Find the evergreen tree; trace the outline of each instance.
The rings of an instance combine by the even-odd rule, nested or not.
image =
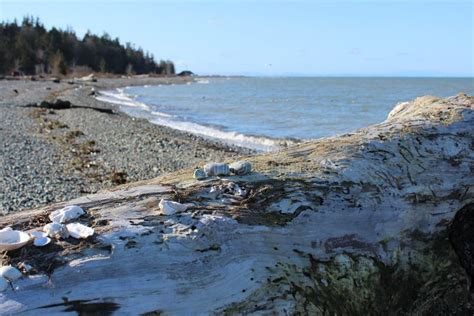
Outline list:
[[[8,73],[14,70],[19,70],[26,74],[40,74],[45,73],[66,74],[70,68],[78,66],[85,66],[94,71],[108,72],[119,74],[142,74],[146,73],[175,74],[174,64],[170,61],[161,61],[158,65],[151,54],[144,51],[140,48],[136,49],[132,44],[128,43],[122,45],[118,38],[112,39],[109,34],[105,33],[100,37],[88,31],[82,39],[78,39],[73,29],[61,30],[53,27],[51,30],[47,31],[38,19],[26,16],[20,26],[17,21],[0,23],[0,73]]]

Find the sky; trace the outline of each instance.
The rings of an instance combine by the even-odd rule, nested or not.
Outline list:
[[[425,76],[474,77],[474,0],[432,1],[413,0],[409,1],[348,1],[276,1],[264,0],[258,1],[241,0],[203,1],[91,0],[74,1],[58,0],[43,1],[39,0],[0,0],[0,21],[20,20],[25,14],[39,17],[46,27],[73,28],[81,38],[88,30],[97,34],[107,33],[123,42],[130,42],[153,54],[158,59],[169,59],[174,61],[178,71],[188,69],[200,75],[315,76]]]

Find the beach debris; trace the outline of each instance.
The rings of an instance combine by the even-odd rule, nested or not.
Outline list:
[[[8,227],[0,230],[0,251],[8,251],[20,248],[27,244],[30,239],[30,235],[24,232],[11,229],[12,228]]]
[[[244,175],[250,173],[252,169],[250,162],[244,161],[238,161],[229,165],[230,172],[236,175]]]
[[[230,170],[228,165],[224,163],[209,163],[204,166],[204,169],[205,171],[208,176],[213,176],[228,175],[230,174]]]
[[[205,179],[207,176],[206,172],[203,169],[199,168],[194,170],[194,175],[193,175],[195,179],[200,180]]]
[[[0,292],[2,292],[6,290],[8,288],[9,284],[7,280],[5,278],[1,277],[0,278]]]
[[[94,233],[94,229],[92,228],[79,223],[71,223],[66,225],[68,231],[71,237],[78,239],[84,239],[89,237],[93,235]]]
[[[13,281],[17,280],[22,277],[22,273],[16,268],[10,265],[6,266],[1,266],[0,269],[0,276],[9,281]]]
[[[84,210],[80,207],[76,205],[72,205],[63,208],[59,210],[53,212],[49,215],[49,219],[53,222],[61,223],[65,223],[75,219],[85,214]]]
[[[19,264],[19,268],[23,270],[24,273],[29,273],[33,268],[32,266],[26,263],[23,262]]]
[[[69,237],[69,232],[65,225],[58,223],[54,222],[48,224],[44,226],[43,231],[46,232],[49,237],[54,238],[65,238]]]
[[[233,182],[229,182],[226,187],[227,194],[228,193],[241,197],[243,197],[247,194],[246,190],[242,189],[239,185]]]
[[[35,238],[33,244],[38,247],[42,247],[47,245],[51,242],[51,238],[47,237],[42,237],[38,238]]]
[[[97,80],[92,72],[91,74],[79,78],[75,78],[76,81],[93,82],[96,82]]]
[[[47,233],[40,231],[32,231],[34,232],[30,232],[30,235],[34,238],[36,239],[39,238],[47,237],[48,235]]]
[[[159,207],[161,211],[164,215],[172,215],[179,212],[185,212],[188,207],[187,205],[172,201],[163,199],[159,202]]]

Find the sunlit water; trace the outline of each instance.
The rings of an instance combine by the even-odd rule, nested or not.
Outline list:
[[[474,78],[296,78],[285,78],[199,78],[196,83],[184,85],[168,85],[137,87],[129,87],[106,92],[99,99],[120,104],[123,110],[132,115],[146,118],[155,123],[217,139],[230,143],[261,150],[271,150],[277,148],[280,139],[313,139],[348,132],[355,129],[384,121],[392,108],[399,102],[407,101],[421,95],[431,95],[446,97],[462,92],[474,95]]]

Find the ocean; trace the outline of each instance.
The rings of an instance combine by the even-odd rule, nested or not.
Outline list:
[[[110,91],[102,91],[98,99],[120,105],[122,110],[130,115],[147,119],[154,123],[197,134],[231,144],[252,148],[261,151],[269,151],[278,149],[282,141],[291,139],[308,140],[340,134],[366,126],[384,121],[391,110],[397,103],[407,101],[422,95],[432,95],[442,97],[452,96],[462,92],[474,96],[474,78],[371,78],[301,77],[214,77],[210,78],[198,78],[194,84],[126,87]]]

